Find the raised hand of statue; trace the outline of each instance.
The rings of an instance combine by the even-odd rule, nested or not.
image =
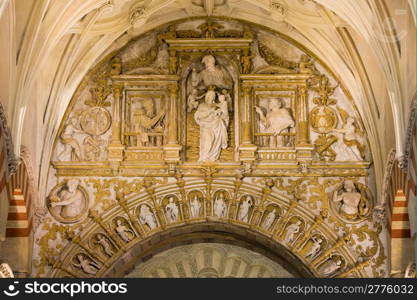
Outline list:
[[[53,207],[57,206],[57,205],[60,201],[59,197],[55,195],[55,196],[50,197],[50,203],[51,207]]]
[[[258,114],[262,117],[264,116],[264,114],[262,110],[259,106],[255,106],[255,109]]]

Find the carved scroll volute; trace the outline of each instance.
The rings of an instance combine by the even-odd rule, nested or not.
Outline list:
[[[122,93],[122,87],[118,86],[113,86],[113,97],[114,101],[113,106],[113,114],[112,131],[112,135],[111,142],[109,146],[109,161],[122,161],[123,157],[123,150],[124,148],[121,142],[121,130],[120,105]]]

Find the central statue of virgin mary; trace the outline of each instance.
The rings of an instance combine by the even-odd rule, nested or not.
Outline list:
[[[214,90],[215,86],[210,86],[205,96],[205,101],[199,105],[197,110],[194,115],[195,121],[200,127],[200,153],[199,162],[212,162],[218,160],[222,149],[226,149],[228,144],[228,139],[227,128],[229,120],[227,105],[223,106],[215,103],[216,94]]]
[[[193,90],[205,90],[204,102],[199,104],[194,116],[195,121],[200,127],[200,151],[199,162],[213,162],[219,159],[222,149],[226,149],[228,145],[228,134],[227,130],[229,122],[228,104],[224,95],[219,95],[218,101],[216,101],[217,94],[215,89],[230,89],[232,86],[232,81],[230,76],[224,68],[220,65],[216,65],[216,60],[214,56],[210,55],[205,55],[201,61],[205,68],[198,73],[194,67],[191,74],[190,82]]]

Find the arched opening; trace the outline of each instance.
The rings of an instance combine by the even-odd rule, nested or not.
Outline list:
[[[258,232],[240,228],[236,225],[219,223],[208,223],[194,225],[196,224],[185,225],[178,228],[171,228],[156,234],[149,238],[141,241],[136,244],[122,257],[112,265],[104,275],[107,277],[122,277],[128,274],[137,266],[150,260],[155,256],[168,250],[185,245],[216,243],[235,246],[249,250],[267,258],[280,266],[294,277],[315,277],[314,272],[301,260],[282,245],[258,233]]]

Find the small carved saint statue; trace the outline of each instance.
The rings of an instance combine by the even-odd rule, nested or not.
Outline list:
[[[263,224],[263,228],[267,230],[269,230],[270,229],[272,225],[275,220],[277,214],[276,213],[276,208],[273,208],[267,215]]]
[[[305,258],[311,257],[313,259],[320,250],[322,246],[323,240],[322,238],[313,236],[311,239],[312,240],[312,244],[308,252],[306,253]]]
[[[332,275],[338,270],[342,267],[342,260],[339,258],[333,259],[333,257],[330,257],[325,264],[325,265],[322,269],[321,274],[324,276],[330,276]]]
[[[254,205],[252,197],[249,195],[247,195],[240,205],[240,207],[238,215],[238,219],[243,222],[248,222],[249,220],[249,212],[250,208]]]
[[[191,216],[192,218],[196,218],[200,216],[201,206],[201,204],[199,200],[197,195],[195,195],[191,201]]]
[[[130,235],[134,236],[135,235],[132,230],[128,229],[126,225],[125,226],[119,218],[116,222],[116,226],[117,225],[115,229],[117,233],[121,238],[122,240],[126,242],[130,242],[131,240],[131,239]]]
[[[153,229],[157,227],[157,226],[154,215],[153,214],[150,209],[147,205],[142,205],[140,209],[140,212],[139,219],[141,223],[141,224],[146,225],[152,230]]]
[[[287,228],[284,241],[288,244],[295,240],[294,239],[297,233],[299,233],[300,229],[301,222],[302,221],[298,220],[297,221],[289,225]]]
[[[219,193],[214,202],[214,208],[213,206],[214,212],[214,216],[221,218],[226,218],[227,210],[227,208],[223,193]]]
[[[82,270],[87,274],[94,275],[98,272],[99,268],[99,265],[94,262],[89,258],[81,254],[79,254],[76,256],[79,263],[73,263],[73,266]]]
[[[168,203],[165,208],[166,215],[169,222],[174,222],[178,221],[178,217],[179,211],[178,207],[174,200],[174,197],[170,196],[168,200]]]
[[[114,253],[112,249],[112,247],[110,243],[107,239],[103,234],[98,234],[96,237],[95,245],[96,244],[101,245],[102,249],[107,256],[112,257]]]

